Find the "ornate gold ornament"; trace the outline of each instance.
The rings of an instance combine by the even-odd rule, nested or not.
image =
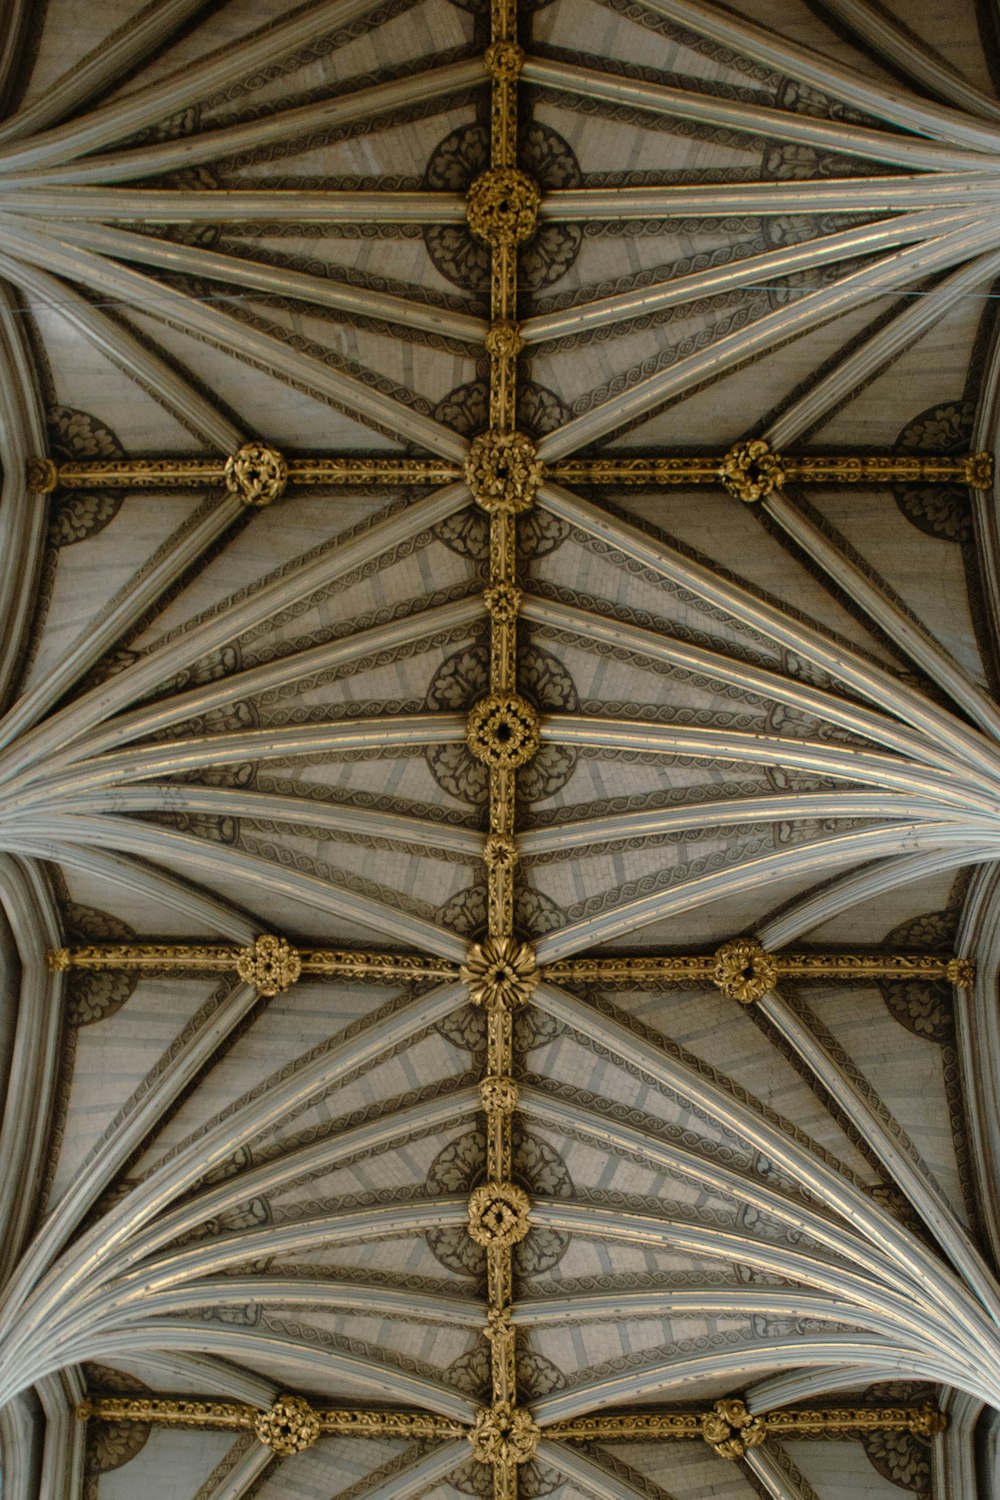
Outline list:
[[[57,487],[72,490],[112,489],[149,490],[172,489],[193,489],[222,484],[225,478],[225,458],[169,458],[151,459],[131,458],[66,461],[57,466]]]
[[[786,473],[779,455],[772,452],[765,440],[755,439],[735,445],[726,455],[718,469],[718,475],[730,493],[745,503],[754,503],[768,497],[777,489],[781,489],[785,483]]]
[[[472,1433],[462,1422],[418,1411],[372,1411],[332,1408],[314,1409],[299,1396],[284,1394],[266,1413],[246,1404],[181,1398],[87,1396],[75,1410],[80,1420],[252,1432],[279,1457],[309,1449],[321,1433],[419,1438],[468,1436],[481,1462],[507,1466],[523,1463],[534,1454],[538,1433],[527,1412],[517,1413],[514,1401],[503,1398],[479,1415]],[[928,1441],[946,1429],[948,1416],[933,1406],[784,1408],[752,1417],[741,1398],[729,1398],[702,1412],[604,1413],[552,1423],[546,1434],[551,1441],[678,1440],[702,1437],[720,1456],[733,1461],[768,1436],[814,1438],[835,1435],[851,1436],[878,1431],[910,1432]],[[485,1331],[493,1353],[494,1377],[513,1387],[514,1330],[507,1305],[490,1311]]]
[[[297,1396],[282,1395],[269,1413],[248,1404],[175,1397],[92,1395],[77,1404],[78,1420],[149,1424],[186,1429],[201,1428],[223,1431],[257,1431],[259,1422],[266,1424],[280,1406],[275,1425],[283,1430],[285,1422],[311,1430],[310,1411],[316,1420],[318,1433],[370,1436],[395,1436],[415,1438],[473,1436],[464,1422],[421,1411],[312,1408]],[[749,1414],[740,1398],[729,1398],[708,1411],[661,1411],[654,1413],[603,1413],[560,1420],[547,1427],[545,1436],[554,1441],[639,1440],[704,1438],[715,1446],[716,1439],[706,1437],[706,1425],[729,1441],[728,1431],[747,1432],[739,1423]],[[804,1408],[784,1407],[748,1419],[779,1437],[819,1438],[834,1435],[849,1436],[878,1431],[909,1432],[928,1441],[947,1428],[947,1414],[928,1403],[911,1406],[885,1406]],[[490,1309],[484,1332],[494,1351],[506,1362],[514,1334],[508,1303]],[[285,1403],[296,1404],[290,1420]],[[748,1448],[760,1441],[759,1436],[745,1443]]]
[[[40,493],[51,493],[56,489],[59,479],[58,467],[53,460],[47,457],[41,458],[28,458],[26,466],[26,484],[28,489]]]
[[[286,1425],[307,1437],[313,1426],[310,1415],[316,1419],[316,1432],[363,1436],[438,1437],[460,1437],[468,1432],[468,1424],[427,1412],[408,1410],[388,1410],[376,1411],[346,1408],[313,1408],[298,1396],[285,1394],[266,1413],[248,1404],[177,1398],[89,1396],[77,1405],[76,1416],[83,1421],[131,1422],[171,1427],[253,1432],[276,1453],[304,1451],[298,1446],[281,1449],[271,1440],[275,1434],[279,1443],[284,1442]],[[261,1426],[270,1436],[261,1436]]]
[[[268,1411],[258,1413],[254,1421],[254,1429],[260,1442],[280,1456],[288,1456],[305,1451],[315,1445],[321,1430],[320,1417],[303,1398],[288,1393],[278,1396]]]
[[[588,957],[559,961],[543,966],[542,972],[546,978],[559,983],[580,983],[623,986],[701,981],[711,981],[715,962],[714,955],[666,955],[634,957]]]
[[[535,232],[541,199],[537,184],[523,172],[513,167],[491,167],[474,180],[467,193],[467,223],[472,232],[495,247],[512,247],[529,239]]]
[[[299,953],[285,939],[269,934],[258,936],[253,945],[240,949],[236,958],[236,968],[240,979],[245,983],[255,985],[262,996],[272,997],[290,988],[300,977],[302,970],[302,962]]]
[[[993,488],[994,458],[988,451],[956,456],[860,455],[771,455],[780,461],[786,482],[840,484],[966,484],[981,491]],[[227,468],[239,455],[230,458],[144,458],[67,461],[59,464],[47,457],[26,460],[25,486],[39,494],[57,489],[197,489],[226,482]],[[462,477],[462,467],[445,460],[412,458],[362,458],[316,455],[286,460],[286,485],[328,487],[445,484]],[[556,482],[574,485],[598,484],[674,486],[686,484],[719,484],[721,477],[719,456],[643,456],[627,459],[571,459],[558,462],[547,471]],[[512,361],[524,346],[516,323],[500,317],[485,334],[486,351],[497,361]],[[273,453],[262,445],[249,444],[245,447]]]
[[[516,1338],[509,1307],[506,1305],[490,1309],[483,1335],[490,1345],[490,1361],[493,1391],[493,1405],[500,1403],[513,1403],[516,1398]]]
[[[309,458],[296,458],[288,461],[288,483],[300,486],[346,487],[351,486],[445,484],[460,479],[462,471],[458,465],[440,459],[430,460],[415,458],[350,458],[317,456]]]
[[[302,974],[344,977],[362,980],[450,979],[457,975],[459,966],[447,960],[428,955],[387,953],[359,950],[308,949],[299,951]]]
[[[47,964],[52,973],[72,969],[105,971],[118,969],[138,972],[177,971],[192,973],[235,971],[238,949],[221,945],[175,944],[97,944],[51,950],[47,955]]]
[[[512,693],[493,693],[480,700],[469,713],[467,727],[467,745],[476,758],[492,767],[514,769],[532,759],[539,747],[538,717],[532,705],[519,695]]]
[[[993,487],[993,455],[983,452],[960,456],[854,455],[791,455],[774,453],[762,439],[739,444],[722,457],[701,455],[643,456],[626,459],[571,459],[558,462],[547,471],[553,480],[570,485],[591,484],[678,486],[723,483],[739,498],[751,504],[791,481],[806,484],[936,484],[963,483],[984,491]]]
[[[485,336],[485,346],[487,353],[494,357],[512,359],[522,351],[524,344],[518,326],[513,323],[496,322],[490,327]]]
[[[517,1110],[519,1095],[517,1083],[512,1077],[505,1075],[488,1075],[480,1082],[480,1093],[483,1109],[489,1114],[511,1115]]]
[[[255,949],[216,945],[170,944],[145,945],[108,944],[48,950],[47,965],[51,973],[72,969],[197,973],[208,972],[238,972],[242,954],[245,967]],[[346,977],[365,980],[450,979],[458,974],[458,966],[450,961],[430,956],[350,950],[308,949],[291,951],[298,954],[301,974]]]
[[[387,1436],[419,1439],[429,1437],[448,1437],[455,1438],[465,1435],[468,1426],[460,1421],[418,1411],[371,1411],[350,1409],[322,1408],[317,1411],[320,1422],[320,1432],[348,1436]]]
[[[491,1344],[502,1342],[510,1338],[513,1333],[510,1309],[505,1307],[501,1309],[492,1309],[488,1312],[484,1335]]]
[[[877,1431],[903,1431],[929,1440],[947,1428],[947,1414],[927,1402],[919,1406],[898,1407],[827,1407],[816,1409],[780,1408],[763,1416],[768,1432],[780,1437],[796,1436],[813,1437],[836,1435],[855,1435]]]
[[[284,493],[288,480],[288,465],[282,453],[254,440],[244,445],[226,460],[224,471],[226,488],[248,505],[262,507],[277,499]]]
[[[960,987],[967,987],[975,981],[975,965],[972,960],[931,953],[901,954],[877,953],[793,953],[770,954],[780,977],[805,980],[815,979],[858,980],[901,980],[918,979],[944,980]]]
[[[973,961],[965,958],[953,958],[947,961],[946,979],[956,987],[969,988],[975,983],[975,965]]]
[[[506,511],[515,514],[529,510],[544,473],[543,466],[537,458],[534,443],[524,434],[490,429],[473,439],[465,463],[465,475],[476,502],[488,512]]]
[[[994,480],[994,459],[992,453],[985,451],[979,451],[970,455],[964,460],[966,469],[965,480],[969,486],[978,490],[987,491],[992,488]]]
[[[468,1435],[475,1457],[482,1464],[519,1465],[528,1462],[535,1454],[541,1433],[527,1410],[507,1402],[497,1402],[490,1408],[481,1409],[477,1415],[474,1430]]]
[[[227,464],[239,458],[238,453],[234,458],[93,460],[62,463],[57,470],[57,486],[70,489],[158,489],[197,488],[226,483]],[[353,458],[317,455],[287,460],[287,484],[331,487],[389,485],[444,484],[460,478],[463,470],[458,465],[441,459],[397,458]]]
[[[739,1397],[716,1401],[711,1411],[703,1414],[701,1420],[701,1428],[704,1439],[720,1456],[729,1460],[735,1460],[743,1456],[747,1449],[760,1445],[768,1435],[765,1419],[752,1415]]]
[[[676,1440],[703,1438],[711,1444],[732,1442],[734,1429],[744,1448],[759,1445],[763,1435],[810,1438],[837,1435],[851,1436],[874,1431],[905,1431],[930,1439],[947,1426],[947,1416],[929,1404],[906,1407],[834,1407],[814,1409],[788,1407],[751,1417],[742,1399],[732,1398],[717,1403],[710,1411],[662,1411],[654,1413],[608,1412],[556,1421],[545,1429],[548,1440]],[[730,1458],[741,1456],[729,1451],[721,1455]]]
[[[516,691],[517,665],[517,643],[516,618],[509,619],[490,613],[490,691],[495,694],[504,694]],[[500,529],[513,531],[513,525],[505,525],[513,519],[505,516],[491,527],[494,532]],[[507,601],[500,600],[500,607],[505,609]],[[498,566],[495,571],[498,575],[501,571]]]
[[[492,834],[487,838],[484,849],[483,860],[489,870],[512,869],[517,863],[519,856],[514,839],[506,835],[498,834]]]
[[[723,993],[745,1005],[753,1003],[775,986],[778,976],[778,969],[772,956],[755,939],[739,939],[722,945],[715,953],[712,981]]]
[[[459,975],[468,986],[471,1000],[487,1009],[511,1010],[527,1002],[537,985],[539,977],[533,947],[510,937],[485,939],[483,943],[471,945]]]
[[[492,80],[490,95],[490,160],[492,170],[516,168],[518,156],[517,123],[517,83],[524,64],[524,54],[514,39],[516,35],[516,12],[507,5],[506,0],[493,0],[491,20],[492,42],[484,54],[484,65]],[[498,253],[490,270],[494,293],[497,289],[497,279],[508,282],[512,268],[508,265],[498,266],[497,262],[513,245],[494,246]],[[501,303],[512,307],[516,299],[516,288],[507,285],[499,299]],[[497,309],[497,299],[493,297],[494,313]]]
[[[517,43],[510,41],[498,41],[487,47],[484,57],[485,67],[490,76],[497,81],[512,82],[518,78],[523,68],[525,57],[524,51]]]
[[[694,1411],[678,1412],[665,1411],[656,1413],[626,1414],[607,1413],[564,1419],[546,1427],[546,1437],[551,1440],[565,1440],[594,1441],[627,1439],[645,1441],[652,1439],[667,1440],[702,1439],[702,1413]]]
[[[488,895],[487,906],[488,930],[496,939],[510,937],[513,931],[514,907],[514,872],[519,857],[513,837],[502,833],[494,833],[487,838],[483,853],[484,862],[487,870]],[[510,780],[510,773],[505,773],[504,780]],[[490,790],[495,793],[499,789],[495,786]],[[494,775],[494,781],[500,779]]]
[[[89,1396],[77,1405],[76,1413],[78,1420],[152,1424],[166,1426],[234,1431],[250,1429],[258,1413],[256,1408],[244,1404],[183,1398],[161,1398],[141,1396]]]
[[[489,587],[484,592],[484,600],[488,612],[493,620],[499,623],[512,623],[517,619],[522,597],[521,589],[507,583],[500,583]]]
[[[780,952],[768,954],[778,977],[805,980],[943,980],[963,988],[975,981],[975,962],[970,959],[932,953],[812,953]],[[239,954],[251,951],[223,945],[172,944],[98,944],[48,950],[46,964],[51,973],[82,970],[201,973],[238,971]],[[714,980],[716,955],[649,955],[640,957],[592,957],[558,961],[543,967],[545,976],[555,982],[635,985]],[[349,950],[298,949],[302,974],[350,977],[363,980],[450,979],[460,972],[454,962],[430,956]],[[507,834],[491,834],[483,849],[488,870],[508,870],[518,858],[515,841]]]
[[[475,1242],[489,1249],[511,1247],[523,1240],[529,1231],[530,1199],[521,1188],[509,1181],[491,1181],[476,1188],[470,1196],[468,1210],[468,1233]]]
[[[911,1421],[908,1430],[914,1434],[929,1440],[945,1431],[948,1425],[948,1414],[928,1403],[921,1408],[915,1419]]]
[[[515,783],[516,772],[512,767],[494,765],[490,767],[490,827],[493,832],[501,833],[505,837],[511,837],[515,821]],[[510,936],[507,931],[496,936]]]
[[[978,452],[973,454],[953,456],[892,454],[888,455],[855,454],[831,456],[818,455],[784,456],[783,461],[787,480],[803,483],[828,483],[845,484],[868,483],[877,485],[965,483],[976,489],[990,489],[993,481],[993,461],[990,453]]]
[[[610,484],[620,486],[702,484],[715,485],[719,484],[720,468],[718,457],[668,457],[653,458],[642,457],[626,459],[571,459],[556,463],[546,471],[558,483],[577,485]]]

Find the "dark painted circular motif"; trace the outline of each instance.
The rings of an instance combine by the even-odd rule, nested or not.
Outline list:
[[[920,1500],[931,1500],[931,1450],[929,1441],[911,1433],[876,1430],[862,1434],[861,1440],[868,1459],[876,1470],[893,1484],[918,1496]],[[873,1386],[864,1394],[873,1403],[914,1404],[933,1399],[933,1388],[910,1382],[889,1382]]]
[[[57,462],[123,458],[124,449],[114,432],[96,417],[79,409],[58,405],[50,408],[46,415],[50,454]],[[117,514],[125,495],[123,491],[112,490],[104,491],[58,491],[52,502],[49,526],[49,542],[56,547],[62,547],[85,540],[101,531]]]
[[[425,1188],[431,1198],[469,1193],[485,1179],[486,1143],[484,1130],[476,1126],[443,1148],[430,1166]],[[570,1198],[574,1192],[571,1177],[561,1157],[551,1146],[515,1125],[514,1138],[515,1180],[535,1195],[547,1198]],[[486,1275],[486,1251],[471,1238],[464,1226],[427,1231],[426,1240],[435,1257],[445,1266],[464,1275],[480,1278]],[[514,1264],[517,1275],[528,1276],[540,1274],[558,1263],[568,1246],[568,1236],[545,1227],[533,1227],[525,1240],[514,1247]]]
[[[958,543],[969,542],[972,536],[972,520],[967,488],[962,485],[944,484],[893,488],[897,506],[912,524],[929,536]],[[955,455],[968,452],[974,423],[975,403],[969,400],[960,400],[929,407],[916,416],[900,433],[894,445],[897,453]]]
[[[954,1015],[951,985],[947,982],[915,978],[905,980],[879,982],[879,989],[886,1006],[893,1018],[915,1035],[942,1044],[950,1043],[954,1037]],[[904,950],[949,953],[954,949],[954,924],[944,912],[932,912],[920,915],[896,926],[883,940],[886,951]]]
[[[89,1025],[111,1016],[125,1004],[135,990],[140,975],[126,971],[70,970],[66,980],[67,998],[65,1012],[68,1024],[79,1026]],[[96,942],[126,943],[135,939],[135,930],[115,915],[67,900],[64,909],[67,934],[74,944],[88,944]]]
[[[488,246],[462,225],[429,225],[424,232],[425,246],[439,273],[463,289],[484,292],[489,288],[490,256]],[[473,180],[489,167],[489,134],[484,124],[458,126],[438,144],[430,159],[425,179],[427,187],[435,191],[466,192]],[[574,264],[583,235],[579,226],[542,222],[535,236],[519,249],[519,285],[531,291],[556,283]],[[537,181],[543,191],[579,186],[583,177],[574,153],[563,137],[547,126],[532,122],[519,136],[519,157],[522,169]]]
[[[466,711],[489,690],[488,647],[478,644],[455,652],[440,665],[431,683],[426,702],[429,711]],[[543,648],[529,643],[519,654],[519,690],[540,711],[576,712],[580,703],[573,681],[560,660]],[[486,766],[472,755],[463,742],[428,747],[425,753],[432,774],[445,791],[460,801],[482,808],[488,795],[488,772]],[[518,796],[532,802],[553,795],[565,785],[576,766],[577,750],[548,743],[518,773]]]

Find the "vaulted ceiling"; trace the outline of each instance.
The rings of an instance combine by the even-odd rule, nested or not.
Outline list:
[[[995,1009],[1000,947],[1000,540],[992,488],[844,468],[848,457],[941,459],[994,450],[1000,382],[994,311],[1000,278],[1000,112],[995,11],[972,0],[550,0],[520,7],[517,165],[541,190],[538,225],[517,253],[517,421],[546,472],[517,525],[515,625],[497,626],[498,518],[473,498],[463,467],[471,441],[496,419],[496,258],[466,222],[466,192],[491,164],[490,13],[478,0],[151,0],[10,0],[0,64],[0,692],[0,1084],[0,1446],[4,1500],[402,1500],[502,1493],[464,1434],[497,1391],[485,1321],[496,1290],[466,1208],[492,1161],[480,1089],[496,1040],[458,967],[498,924],[485,853],[499,774],[468,748],[468,712],[497,686],[497,640],[508,641],[516,694],[537,713],[540,748],[516,772],[513,929],[540,967],[512,1023],[511,1179],[528,1195],[530,1228],[511,1253],[518,1398],[542,1436],[515,1476],[520,1500],[854,1500],[984,1500],[1000,1492],[992,1411],[1000,1406],[1000,1030]],[[943,1434],[774,1435],[728,1462],[707,1443],[617,1437],[559,1441],[557,1423],[596,1413],[698,1411],[736,1395],[754,1412],[931,1401],[949,1417]],[[87,1393],[269,1405],[286,1390],[324,1406],[431,1412],[457,1436],[335,1433],[284,1459],[248,1432],[75,1417]],[[51,951],[91,944],[249,946],[266,932],[306,949],[387,953],[386,971],[309,972],[273,996],[227,969],[52,966]],[[704,974],[717,947],[743,935],[781,953],[958,956],[975,962],[975,981],[779,976],[745,1006]],[[293,461],[293,482],[271,505],[249,505],[221,480],[221,460],[255,441]],[[788,457],[786,480],[745,504],[716,475],[726,453],[751,438]],[[350,481],[294,482],[295,459],[368,459]],[[703,483],[635,472],[628,460],[704,459]],[[685,979],[656,982],[648,961],[680,953],[705,962]],[[552,966],[594,954],[640,959],[616,976]],[[130,480],[72,484],[72,465],[132,464]],[[832,464],[798,483],[794,460],[819,454]],[[192,459],[216,460],[217,477],[181,482]],[[412,953],[434,960],[438,978],[395,962]]]

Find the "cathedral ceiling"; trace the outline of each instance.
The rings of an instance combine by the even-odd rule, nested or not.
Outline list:
[[[1000,547],[990,475],[1000,384],[993,311],[999,278],[1000,122],[989,20],[971,2],[568,0],[488,8],[473,0],[152,1],[12,0],[0,66],[0,695],[0,1082],[0,1435],[4,1500],[411,1500],[578,1500],[886,1500],[990,1497],[990,1410],[1000,1406],[997,1030]]]

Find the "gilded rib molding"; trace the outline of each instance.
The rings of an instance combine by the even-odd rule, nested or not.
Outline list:
[[[735,939],[708,955],[641,956],[636,958],[588,957],[559,961],[542,966],[543,977],[554,982],[616,985],[708,982],[742,1003],[750,1003],[783,979],[856,981],[903,980],[915,978],[946,981],[967,989],[974,981],[974,964],[969,960],[938,954],[826,953],[773,953],[753,939]]]
[[[742,1397],[725,1398],[704,1409],[665,1409],[658,1412],[601,1414],[555,1421],[540,1429],[525,1408],[516,1405],[512,1386],[506,1395],[479,1411],[473,1426],[422,1411],[313,1406],[301,1396],[283,1392],[266,1411],[247,1403],[186,1398],[87,1396],[77,1407],[78,1420],[252,1433],[280,1459],[309,1449],[324,1435],[426,1439],[468,1438],[477,1459],[494,1467],[495,1488],[516,1494],[517,1468],[535,1454],[542,1432],[547,1440],[563,1442],[701,1440],[728,1462],[737,1459],[770,1437],[819,1438],[881,1432],[907,1433],[928,1439],[946,1430],[947,1414],[929,1403],[893,1406],[790,1408],[751,1413]],[[506,1338],[501,1319],[491,1315],[487,1336],[494,1345]]]
[[[490,327],[484,342],[489,361],[489,428],[471,443],[464,471],[474,500],[489,520],[488,580],[485,600],[489,612],[490,692],[470,709],[467,728],[467,746],[488,770],[489,817],[483,853],[487,879],[487,938],[471,947],[461,972],[472,1000],[487,1012],[487,1057],[481,1092],[487,1139],[486,1181],[473,1191],[468,1205],[468,1233],[486,1254],[488,1306],[484,1334],[489,1350],[491,1382],[490,1404],[480,1410],[469,1438],[476,1461],[492,1468],[494,1500],[517,1500],[519,1468],[535,1454],[540,1433],[529,1411],[518,1402],[515,1330],[512,1321],[514,1247],[529,1233],[531,1204],[527,1194],[513,1182],[513,1118],[519,1098],[513,1075],[513,1013],[528,999],[538,980],[534,952],[514,935],[517,773],[537,754],[540,741],[536,709],[519,694],[517,622],[522,598],[517,579],[517,519],[531,510],[542,474],[531,439],[517,431],[517,364],[523,345],[517,322],[518,247],[536,232],[541,196],[538,186],[518,165],[518,80],[525,62],[517,35],[517,0],[492,0],[485,67],[490,79],[490,166],[471,185],[467,197],[468,229],[488,244],[490,255]]]
[[[462,478],[461,466],[438,460],[353,458],[332,456],[286,459],[277,450],[259,441],[244,444],[228,458],[100,460],[58,463],[48,458],[29,460],[26,475],[29,488],[45,494],[58,489],[198,489],[208,486],[223,487],[246,504],[261,505],[279,498],[287,487],[333,487],[379,485],[444,485]]]
[[[799,981],[874,981],[941,980],[966,989],[975,981],[975,964],[969,959],[934,953],[770,952],[753,938],[733,939],[710,954],[583,957],[537,965],[532,948],[512,937],[512,880],[517,854],[511,835],[490,834],[484,854],[490,884],[490,908],[498,934],[470,947],[463,965],[430,955],[295,947],[282,937],[263,933],[251,945],[193,944],[99,944],[49,949],[46,962],[51,973],[75,970],[201,974],[228,973],[256,986],[261,994],[272,996],[289,989],[302,975],[390,981],[463,979],[472,1000],[484,1008],[509,1013],[528,1000],[539,981],[614,986],[710,983],[741,1003],[750,1003],[783,979]],[[489,1076],[507,1076],[506,1060],[505,1066]]]
[[[468,1429],[460,1422],[420,1411],[363,1410],[312,1406],[298,1395],[282,1394],[266,1412],[245,1403],[168,1398],[89,1396],[76,1408],[79,1420],[152,1424],[156,1426],[251,1432],[277,1455],[284,1458],[313,1446],[321,1435],[332,1434],[371,1437],[450,1438],[464,1436]]]
[[[382,980],[433,979],[445,980],[457,977],[458,965],[443,959],[403,954],[377,953],[362,950],[296,949],[283,938],[264,933],[248,946],[179,944],[91,945],[50,950],[47,962],[52,973],[71,969],[193,974],[228,973],[256,986],[261,994],[273,996],[287,989],[303,975]]]
[[[884,454],[798,455],[775,452],[762,438],[739,443],[723,455],[568,460],[546,466],[537,457],[531,439],[513,430],[516,357],[523,347],[515,322],[507,320],[514,292],[509,257],[518,242],[533,233],[537,215],[524,206],[520,178],[492,182],[490,198],[470,197],[469,221],[494,249],[501,265],[494,275],[494,305],[502,315],[492,323],[486,339],[491,375],[491,429],[474,440],[464,467],[441,460],[353,458],[321,455],[289,459],[260,440],[246,443],[228,458],[95,460],[59,463],[48,457],[27,461],[26,483],[33,491],[223,487],[248,505],[265,505],[279,498],[289,486],[444,485],[466,476],[475,499],[487,510],[502,508],[515,513],[530,508],[537,486],[545,479],[572,485],[662,486],[721,485],[744,503],[755,503],[792,484],[965,484],[980,492],[992,489],[993,455],[983,450],[959,456]],[[496,196],[508,206],[514,225],[497,225]]]

